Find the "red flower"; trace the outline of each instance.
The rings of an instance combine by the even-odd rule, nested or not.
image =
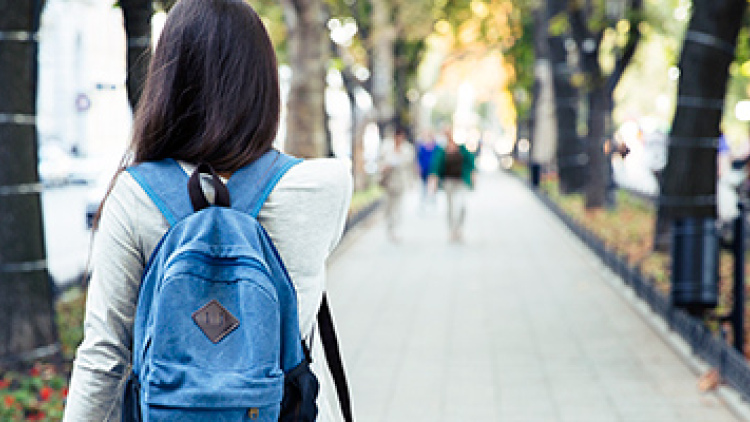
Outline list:
[[[41,388],[40,393],[40,397],[41,401],[47,401],[50,397],[53,392],[53,389],[47,386],[45,386]]]
[[[0,389],[5,389],[9,387],[10,385],[10,381],[4,379],[0,379]]]
[[[4,397],[4,403],[6,408],[10,408],[15,402],[15,397],[9,395]]]
[[[35,377],[40,375],[41,372],[39,366],[34,366],[30,371],[30,375]]]
[[[68,395],[68,391],[69,391],[68,387],[63,387],[63,389],[61,391],[62,397],[67,397]]]

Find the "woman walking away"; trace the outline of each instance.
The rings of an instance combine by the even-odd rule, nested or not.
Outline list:
[[[451,128],[446,133],[447,142],[444,149],[436,149],[434,153],[430,173],[430,189],[434,192],[437,188],[439,183],[445,191],[448,204],[448,220],[449,238],[451,242],[461,242],[463,238],[463,228],[466,211],[466,201],[469,190],[473,188],[475,176],[474,155],[463,145],[459,145],[455,142]]]
[[[329,403],[330,377],[321,365],[323,352],[319,337],[312,341],[317,313],[324,298],[326,259],[341,237],[353,186],[347,165],[335,159],[297,160],[273,149],[279,120],[280,98],[277,63],[273,46],[258,14],[243,0],[181,0],[171,9],[154,53],[143,92],[135,117],[131,146],[103,204],[94,241],[84,326],[84,339],[77,351],[64,417],[65,422],[120,421],[124,409],[122,398],[133,360],[134,320],[141,307],[138,301],[143,277],[153,251],[164,250],[160,242],[200,213],[196,212],[175,223],[145,189],[132,169],[168,167],[174,178],[162,178],[161,183],[190,203],[186,181],[196,168],[205,202],[228,201],[221,188],[229,188],[232,208],[210,206],[202,212],[235,212],[235,204],[254,201],[242,193],[258,190],[268,197],[258,202],[257,220],[277,249],[296,293],[299,336],[308,347],[312,344],[312,371],[320,382],[317,422],[339,421],[339,415]],[[208,346],[236,341],[249,327],[244,321],[221,332],[208,330],[204,325],[232,322],[230,312],[218,312],[215,304],[212,313],[196,314],[187,323]],[[196,396],[184,386],[191,380],[177,377],[162,385],[153,380],[144,387],[183,397]],[[290,163],[277,180],[268,180],[267,174],[280,162]],[[246,409],[243,417],[266,421],[261,409]],[[245,296],[218,299],[226,307],[238,301],[244,307]],[[182,340],[161,348],[170,351],[185,347]],[[220,371],[204,368],[200,379],[208,379]],[[214,408],[192,410],[208,412],[205,420],[212,420]],[[212,401],[210,406],[228,405],[230,399]],[[146,398],[150,409],[157,399],[154,393]],[[154,373],[163,370],[156,361],[149,369]],[[273,397],[279,398],[283,391],[274,384]],[[188,399],[178,405],[200,407]],[[205,179],[202,174],[206,169],[216,177]],[[263,376],[279,377],[277,369]],[[236,379],[244,387],[251,379]],[[186,293],[193,294],[197,288],[186,287]],[[174,329],[170,326],[162,326],[162,332]]]

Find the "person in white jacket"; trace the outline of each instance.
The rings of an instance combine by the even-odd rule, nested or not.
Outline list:
[[[402,214],[402,199],[415,173],[414,148],[408,140],[404,131],[399,129],[395,134],[392,140],[386,140],[383,144],[380,155],[381,186],[385,192],[385,213],[387,234],[390,241],[397,243],[401,241],[400,232],[400,226]]]
[[[280,110],[280,92],[275,52],[261,19],[246,2],[237,0],[181,0],[171,10],[153,56],[144,90],[135,117],[131,147],[123,166],[168,158],[176,159],[186,172],[191,172],[197,162],[207,162],[225,178],[271,149],[277,132]],[[64,417],[68,422],[103,421],[120,421],[123,391],[130,367],[134,317],[142,275],[148,259],[169,225],[156,206],[128,172],[119,171],[102,207],[92,252],[91,275],[87,299],[83,341],[77,350]],[[287,268],[297,293],[301,336],[309,344],[312,337],[313,371],[321,383],[317,422],[340,421],[329,373],[324,370],[321,343],[313,332],[325,285],[325,261],[341,237],[351,197],[352,181],[348,166],[337,159],[306,160],[290,169],[280,180],[262,207],[258,219],[270,236]]]

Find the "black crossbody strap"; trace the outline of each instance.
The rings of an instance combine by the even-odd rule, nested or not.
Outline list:
[[[343,417],[346,422],[353,422],[349,390],[342,362],[337,339],[330,310],[325,293],[324,292],[318,315],[318,325],[325,356],[327,362],[335,385]]]

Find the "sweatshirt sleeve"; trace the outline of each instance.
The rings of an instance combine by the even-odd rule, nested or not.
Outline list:
[[[91,262],[91,277],[87,295],[84,325],[84,339],[77,351],[63,420],[73,422],[119,420],[122,389],[130,368],[130,348],[132,337],[132,328],[140,281],[144,266],[144,258],[134,228],[139,227],[137,207],[139,202],[132,189],[126,186],[127,182],[134,183],[131,178],[120,175],[104,206],[99,228],[94,238]]]
[[[122,394],[130,369],[132,331],[140,283],[146,259],[168,227],[167,223],[147,196],[128,173],[120,175],[104,207],[99,229],[95,237],[92,252],[92,275],[88,290],[84,327],[84,339],[77,351],[63,420],[67,422],[92,421],[120,421]],[[259,218],[278,250],[297,290],[300,324],[304,336],[312,331],[325,283],[325,260],[341,238],[351,197],[352,179],[347,165],[336,159],[306,160],[291,168],[274,189],[261,210]]]
[[[348,167],[343,161],[336,159],[313,159],[306,160],[290,169],[280,181],[263,206],[259,215],[259,221],[265,228],[275,245],[289,273],[297,293],[301,334],[305,337],[311,333],[325,286],[325,266],[326,260],[340,240],[347,217],[352,188],[352,178]]]

